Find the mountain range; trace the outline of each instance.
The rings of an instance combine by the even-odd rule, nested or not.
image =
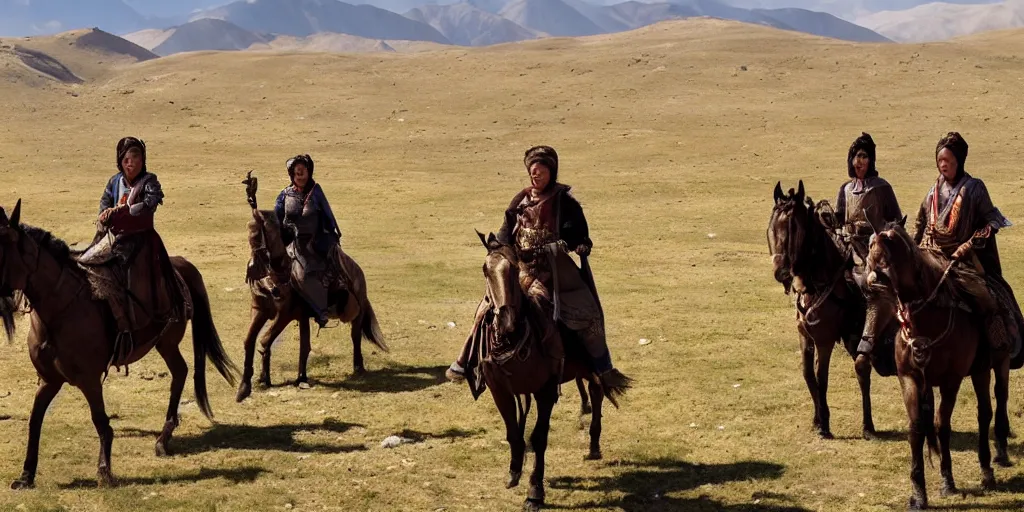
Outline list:
[[[1020,7],[1024,0],[1009,0],[995,5],[991,0],[956,0],[952,3],[928,3],[924,0],[449,0],[241,0],[229,3],[223,0],[0,0],[0,35],[31,35],[53,33],[75,28],[96,27],[120,35],[160,55],[199,50],[244,50],[252,47],[273,48],[278,37],[290,49],[315,42],[320,47],[361,41],[355,46],[385,50],[394,46],[387,42],[406,41],[473,46],[500,44],[551,36],[562,37],[588,36],[629,30],[671,19],[706,16],[745,22],[839,39],[863,42],[909,42],[939,40],[993,28],[1006,28],[1023,25]]]

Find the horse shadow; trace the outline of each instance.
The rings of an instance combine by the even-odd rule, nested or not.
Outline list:
[[[737,505],[731,505],[719,502],[706,495],[693,498],[675,498],[667,495],[705,486],[737,481],[777,479],[783,475],[785,467],[779,464],[761,461],[750,461],[722,464],[695,464],[679,460],[665,458],[648,461],[624,462],[616,464],[629,469],[611,477],[559,477],[551,479],[550,486],[556,489],[594,492],[606,497],[599,501],[580,505],[577,507],[598,509],[609,508],[632,512],[656,510],[663,511],[718,511],[741,512],[761,511],[774,512],[810,512],[804,508],[790,505],[753,503]],[[788,502],[790,498],[784,495],[773,493],[756,493],[752,500],[758,501]]]
[[[295,434],[322,431],[338,434],[344,433],[355,427],[363,427],[363,425],[339,421],[329,418],[319,424],[313,423],[283,424],[264,426],[240,425],[219,423],[197,435],[187,434],[176,436],[171,440],[170,448],[173,454],[188,455],[202,453],[224,449],[249,450],[275,450],[296,453],[340,454],[368,450],[364,444],[354,444],[344,445],[298,441]],[[127,436],[158,437],[159,432],[134,429],[121,429]]]
[[[202,468],[196,471],[171,476],[151,477],[117,477],[117,484],[121,486],[161,485],[172,483],[196,483],[202,481],[223,478],[234,484],[250,483],[269,471],[261,467],[247,466],[234,468]],[[76,479],[66,484],[59,484],[58,488],[63,490],[97,488],[98,484],[95,479]]]
[[[343,380],[337,381],[318,381],[313,384],[331,389],[369,393],[396,393],[421,391],[442,384],[446,381],[445,373],[449,366],[418,366],[397,365],[375,370],[370,370],[366,373],[361,375],[350,375]]]

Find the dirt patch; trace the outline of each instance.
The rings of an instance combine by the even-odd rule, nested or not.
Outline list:
[[[11,53],[20,60],[22,64],[35,71],[47,77],[63,83],[72,84],[80,84],[85,82],[58,60],[45,53],[29,49],[19,46],[13,46],[10,50],[1,50],[2,51]]]

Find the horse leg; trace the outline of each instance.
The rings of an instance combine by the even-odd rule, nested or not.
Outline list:
[[[812,399],[814,410],[813,425],[820,433],[821,421],[817,380],[814,372],[815,346],[812,339],[801,331],[800,337],[802,358],[802,369],[805,381]]]
[[[535,462],[534,469],[530,477],[530,484],[524,509],[530,511],[537,511],[543,505],[545,497],[544,483],[545,463],[545,454],[548,441],[552,411],[557,399],[557,388],[555,384],[551,384],[539,393],[535,394],[538,414],[537,421],[530,437],[531,444],[535,455]]]
[[[100,448],[97,475],[98,484],[102,487],[116,485],[111,469],[111,453],[113,437],[113,431],[109,423],[109,418],[106,413],[101,383],[97,377],[95,383],[90,383],[81,388],[90,408],[92,420],[100,439]]]
[[[170,398],[163,430],[157,440],[155,450],[158,457],[170,455],[169,445],[174,429],[179,425],[178,409],[188,373],[188,367],[182,356],[177,343],[165,342],[157,345],[157,350],[167,365],[172,377]]]
[[[518,486],[522,473],[526,447],[525,442],[519,428],[518,417],[518,409],[516,403],[515,396],[510,393],[504,393],[491,388],[492,396],[497,407],[505,423],[506,433],[506,439],[510,447],[511,457],[509,476],[506,488],[512,488]]]
[[[833,439],[834,437],[830,429],[830,412],[827,400],[829,369],[830,359],[834,346],[831,342],[826,344],[817,346],[817,357],[815,361],[815,372],[818,388],[819,413],[820,425],[819,430],[820,436],[824,439]]]
[[[592,381],[589,385],[589,392],[593,406],[591,414],[592,416],[589,434],[590,434],[590,450],[586,460],[600,460],[602,456],[600,445],[600,440],[602,429],[602,415],[603,393],[601,386],[597,383]]]
[[[863,424],[863,438],[870,441],[878,439],[873,422],[870,391],[871,385],[871,365],[870,358],[864,354],[858,354],[855,363],[855,368],[862,396]]]
[[[592,413],[591,401],[588,394],[587,390],[585,389],[583,379],[577,376],[576,381],[577,388],[581,398],[581,402],[580,415],[581,417]],[[593,388],[594,384],[592,382],[589,387]]]
[[[962,381],[957,380],[957,382],[940,387],[941,401],[935,413],[934,419],[939,441],[941,462],[940,466],[943,483],[940,495],[944,497],[954,496],[958,493],[955,484],[952,472],[952,465],[950,451],[951,427],[951,417]],[[986,452],[988,449],[987,422],[984,436],[979,431],[979,439],[984,439]],[[986,404],[991,407],[990,401],[986,398]],[[989,419],[992,413],[989,412]],[[979,412],[981,407],[979,402]]]
[[[310,323],[308,317],[303,317],[298,320],[300,339],[298,369],[298,374],[295,385],[301,387],[305,384],[308,388],[308,383],[307,368],[309,355],[311,351],[311,340]]]
[[[10,485],[12,490],[33,488],[38,462],[38,455],[42,424],[48,407],[63,386],[63,382],[44,382],[38,386],[29,422],[29,437],[22,475]]]
[[[270,374],[271,348],[273,343],[286,327],[294,318],[282,311],[273,321],[270,328],[264,334],[260,341],[260,348],[262,361],[261,372],[258,382],[262,387],[271,387],[271,381]]]
[[[909,510],[921,510],[927,508],[927,493],[925,487],[925,475],[923,451],[926,433],[922,427],[922,422],[927,422],[930,426],[932,419],[929,414],[922,416],[921,410],[923,395],[922,384],[909,375],[900,375],[899,377],[903,398],[909,419],[909,442],[911,450],[911,467],[910,478],[912,483],[913,491],[909,501]]]
[[[364,375],[366,371],[364,364],[361,348],[362,338],[362,326],[366,316],[365,308],[351,323],[351,335],[353,350],[353,374],[357,376]]]
[[[991,465],[991,454],[989,444],[989,427],[992,417],[992,410],[989,392],[990,376],[989,368],[985,367],[982,371],[977,371],[971,377],[977,400],[978,438],[978,456],[982,474],[982,488],[993,489],[995,482],[994,474]]]
[[[255,346],[260,331],[269,320],[269,316],[262,308],[254,307],[252,311],[252,317],[246,338],[244,343],[245,357],[243,373],[236,396],[236,402],[243,402],[251,393],[251,381],[254,371],[254,362]]]
[[[1009,467],[1013,465],[1009,457],[1007,448],[1010,431],[1010,426],[1007,408],[1010,365],[1009,357],[1004,357],[995,368],[995,394],[996,400],[995,423],[995,433],[996,455],[994,462],[1003,467]]]

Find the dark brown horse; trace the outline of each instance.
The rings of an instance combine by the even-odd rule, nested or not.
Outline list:
[[[251,380],[253,376],[255,345],[259,337],[262,365],[258,383],[265,387],[271,386],[270,367],[272,344],[290,323],[297,322],[299,326],[300,344],[297,386],[308,385],[307,365],[311,347],[310,319],[312,314],[303,299],[294,291],[291,276],[291,259],[288,255],[281,234],[281,227],[274,212],[256,209],[257,180],[250,172],[246,180],[248,200],[253,209],[253,218],[248,222],[249,239],[252,256],[248,265],[246,279],[250,286],[251,298],[251,321],[244,344],[245,358],[243,374],[236,397],[239,403],[251,394]],[[329,310],[330,317],[351,325],[351,338],[353,345],[353,370],[356,375],[365,373],[361,344],[364,337],[385,352],[389,351],[382,334],[376,316],[368,298],[365,276],[361,268],[353,259],[338,248],[340,265],[348,278],[348,295],[339,311],[335,302]],[[259,336],[269,321],[269,328]]]
[[[606,388],[590,367],[583,346],[574,342],[570,332],[562,331],[565,355],[564,368],[555,368],[545,351],[544,329],[531,308],[519,282],[518,257],[514,248],[500,244],[492,232],[487,238],[477,233],[488,251],[483,268],[491,308],[484,323],[476,328],[480,345],[466,370],[470,380],[475,365],[479,365],[480,372],[505,423],[507,440],[512,453],[507,488],[518,486],[522,473],[526,447],[524,436],[531,395],[537,401],[538,418],[530,440],[536,458],[524,508],[537,511],[543,504],[545,495],[544,487],[545,455],[552,410],[558,399],[560,384],[575,380],[588,382],[591,411],[590,446],[587,460],[601,459],[600,437],[603,399],[607,398],[617,407],[616,397],[627,390],[632,380],[622,375],[617,388]]]
[[[10,485],[14,489],[33,487],[36,474],[41,427],[46,410],[66,382],[79,388],[89,404],[92,420],[100,438],[98,480],[101,485],[114,485],[110,459],[113,434],[105,409],[102,384],[114,349],[116,323],[106,302],[95,300],[85,272],[79,267],[67,245],[44,230],[20,224],[20,200],[10,217],[0,208],[0,292],[10,298],[13,290],[21,290],[31,307],[28,343],[30,356],[40,380],[29,422],[29,438],[23,474]],[[206,388],[205,365],[207,358],[230,384],[234,384],[234,366],[224,351],[212,319],[207,292],[200,272],[183,257],[171,257],[172,264],[185,282],[193,301],[192,330],[194,357],[193,377],[197,403],[207,418],[213,418]],[[157,456],[169,455],[171,435],[178,424],[178,407],[188,371],[178,346],[185,334],[185,322],[151,325],[134,334],[138,344],[123,363],[133,363],[155,348],[165,361],[172,376],[170,399],[165,423],[156,443]],[[2,315],[9,337],[14,329],[12,312],[4,311]],[[1,301],[6,310],[13,301]]]
[[[950,456],[951,418],[962,380],[970,374],[978,402],[979,463],[982,471],[982,485],[990,489],[995,483],[988,440],[989,424],[993,415],[989,389],[991,368],[995,370],[997,462],[1008,466],[1007,441],[1009,430],[1007,407],[1010,359],[1008,351],[992,351],[983,334],[982,320],[963,299],[964,289],[957,287],[955,264],[940,254],[917,247],[901,223],[890,223],[876,235],[870,246],[868,261],[868,280],[872,285],[891,288],[898,298],[902,327],[897,337],[895,350],[897,370],[909,419],[913,492],[909,502],[910,509],[927,508],[923,454],[923,445],[927,439],[930,452],[938,451],[941,457],[942,495],[956,494]],[[941,398],[939,409],[935,411],[933,387],[939,387]]]
[[[888,309],[880,308],[878,315],[866,319],[866,305],[862,292],[847,282],[844,275],[848,267],[848,259],[837,247],[818,216],[818,207],[805,195],[803,181],[797,190],[790,189],[787,195],[782,192],[781,183],[777,184],[774,191],[774,204],[767,231],[775,279],[784,285],[787,295],[792,289],[797,295],[797,329],[801,345],[803,374],[814,405],[813,424],[822,438],[831,439],[830,411],[827,399],[829,364],[834,345],[841,341],[855,362],[855,368],[862,396],[863,436],[867,440],[876,438],[871,409],[870,382],[872,366],[882,376],[892,375],[892,346],[877,342],[870,359],[858,355],[856,349],[866,322],[869,322],[867,333],[874,333],[876,341],[884,339],[893,322]]]

